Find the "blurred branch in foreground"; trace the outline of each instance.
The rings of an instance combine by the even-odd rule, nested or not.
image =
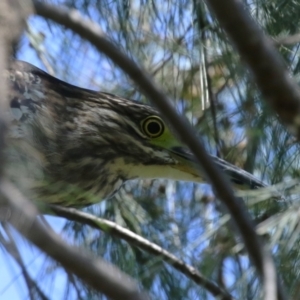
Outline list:
[[[66,244],[60,237],[48,228],[45,227],[37,218],[38,212],[33,204],[22,196],[13,185],[6,181],[2,180],[0,184],[0,191],[3,199],[11,209],[11,211],[8,221],[23,235],[30,241],[48,255],[57,261],[67,270],[78,276],[81,280],[89,285],[99,292],[103,293],[113,299],[128,299],[137,300],[148,299],[147,295],[140,292],[136,283],[128,276],[113,266],[98,258]]]
[[[85,39],[91,42],[99,51],[104,53],[111,59],[125,72],[129,75],[140,88],[159,109],[167,121],[171,124],[182,141],[188,146],[199,162],[213,186],[220,199],[225,205],[229,211],[243,239],[252,261],[265,284],[265,289],[266,297],[276,297],[276,290],[278,290],[278,299],[285,299],[279,286],[276,282],[276,270],[272,259],[269,252],[265,249],[261,240],[258,236],[255,231],[254,225],[246,208],[242,201],[234,196],[234,193],[228,181],[218,168],[214,164],[196,135],[195,131],[187,121],[179,116],[166,95],[161,91],[138,65],[119,50],[114,43],[110,42],[105,36],[99,25],[83,18],[77,10],[69,10],[63,7],[58,7],[37,1],[34,1],[35,10],[38,15],[52,20],[71,29]]]
[[[205,0],[212,9],[221,25],[233,42],[241,57],[247,64],[253,75],[257,84],[265,99],[273,108],[291,132],[299,138],[300,134],[299,116],[300,112],[300,91],[298,86],[291,76],[278,52],[275,48],[270,38],[265,35],[246,10],[242,1],[238,1],[230,0],[225,2],[221,2],[217,0]]]
[[[2,207],[6,212],[6,220],[2,220],[2,222],[8,221],[23,235],[35,245],[51,257],[61,263],[63,267],[72,272],[85,282],[95,289],[114,299],[149,299],[146,294],[139,292],[139,288],[135,282],[125,274],[121,272],[116,268],[100,259],[76,249],[68,245],[47,227],[47,229],[37,218],[38,212],[34,205],[20,194],[17,189],[2,176],[0,183],[0,203]],[[0,29],[0,74],[4,77],[5,72],[9,58],[10,46],[17,38],[24,26],[25,20],[28,14],[23,9],[23,5],[18,0],[13,1],[2,1],[0,8],[1,19],[4,20],[4,25]],[[1,100],[0,131],[0,144],[1,148],[0,157],[1,167],[4,168],[5,157],[4,152],[6,128],[5,120],[6,102],[5,103],[6,95],[5,80],[1,80],[0,96]],[[15,250],[13,244],[4,243],[11,250]],[[27,276],[27,284],[32,283]],[[14,258],[18,259],[17,251]],[[16,32],[12,32],[12,27]]]
[[[192,266],[185,263],[174,255],[164,249],[158,245],[150,241],[119,225],[112,221],[96,217],[96,216],[71,208],[67,208],[51,205],[50,207],[57,217],[58,216],[63,217],[71,221],[73,221],[88,225],[96,229],[125,240],[132,245],[159,257],[180,272],[184,274],[196,283],[209,291],[213,295],[222,299],[232,299],[232,297],[215,283],[206,278],[196,269]]]

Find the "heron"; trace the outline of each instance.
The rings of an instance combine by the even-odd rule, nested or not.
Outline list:
[[[9,87],[10,121],[9,139],[16,145],[21,145],[22,150],[26,149],[26,155],[33,157],[37,162],[42,174],[43,182],[48,182],[46,191],[45,184],[35,186],[40,198],[44,201],[68,207],[85,207],[103,199],[107,199],[113,196],[127,180],[151,178],[161,178],[204,183],[206,179],[190,153],[175,136],[170,127],[156,109],[151,106],[104,92],[95,91],[78,87],[65,82],[24,61],[13,61],[7,71],[7,75]],[[213,160],[232,182],[236,188],[246,188],[253,189],[265,187],[264,183],[251,174],[213,155]],[[70,197],[57,197],[57,190],[67,186],[64,193],[68,194],[73,189],[92,194],[93,198],[84,196]],[[31,171],[36,171],[34,166]]]

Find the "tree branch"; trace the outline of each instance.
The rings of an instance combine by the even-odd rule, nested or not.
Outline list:
[[[36,281],[33,280],[27,270],[20,253],[16,245],[12,236],[9,231],[9,229],[4,227],[4,229],[10,240],[6,240],[0,231],[0,242],[6,250],[9,255],[13,258],[20,268],[23,274],[29,293],[30,299],[33,300],[41,299],[42,300],[49,300],[49,299],[43,292],[40,288]]]
[[[148,297],[139,291],[138,285],[128,276],[109,264],[66,244],[52,231],[41,224],[37,217],[38,212],[34,205],[20,194],[16,188],[2,176],[4,168],[5,156],[4,152],[6,131],[6,118],[7,104],[6,97],[7,95],[5,73],[9,59],[9,53],[13,43],[16,41],[22,29],[24,28],[25,20],[29,14],[30,6],[30,2],[15,0],[2,0],[0,3],[0,74],[1,78],[0,83],[0,205],[4,204],[4,209],[7,205],[11,211],[5,210],[7,219],[19,232],[45,253],[60,263],[63,267],[72,272],[85,282],[98,291],[114,299],[120,299],[137,300],[148,299]]]
[[[300,91],[297,84],[292,78],[285,65],[284,61],[275,48],[271,39],[264,35],[262,31],[250,16],[243,4],[241,0],[229,0],[225,1],[213,0],[205,0],[211,8],[219,22],[233,42],[235,46],[240,54],[242,59],[246,62],[253,75],[256,82],[263,96],[279,116],[293,134],[300,138]]]
[[[114,222],[83,212],[73,208],[66,208],[54,205],[50,205],[51,210],[58,216],[63,217],[71,221],[79,222],[110,234],[126,241],[130,244],[139,248],[151,254],[162,257],[163,260],[180,272],[208,291],[214,296],[224,300],[228,300],[233,298],[224,290],[215,283],[209,280],[196,269],[192,266],[185,263],[174,255],[164,249],[158,245],[152,242],[119,225]]]
[[[14,186],[7,181],[3,180],[0,183],[0,191],[2,200],[5,200],[11,209],[11,214],[8,220],[17,230],[42,251],[61,264],[64,268],[77,276],[84,282],[96,290],[113,299],[144,300],[149,299],[146,295],[139,291],[138,285],[128,276],[112,265],[104,261],[65,243],[60,237],[48,228],[45,227],[37,218],[38,212],[34,205],[22,196]]]
[[[214,163],[211,158],[206,152],[203,145],[198,139],[192,126],[183,118],[179,116],[166,95],[158,88],[144,71],[132,60],[127,55],[123,54],[115,44],[106,38],[98,24],[85,19],[80,14],[77,10],[68,10],[67,8],[50,5],[46,3],[34,0],[33,2],[37,14],[45,18],[50,19],[72,30],[84,39],[89,41],[101,52],[105,54],[126,73],[149,98],[158,108],[165,118],[171,125],[180,138],[190,149],[206,174],[208,179],[212,184],[219,198],[226,206],[244,241],[247,250],[253,263],[262,279],[264,279],[265,273],[265,261],[271,261],[271,266],[276,269],[269,253],[265,251],[264,247],[261,240],[258,236],[255,231],[254,225],[246,208],[243,202],[235,197],[233,191],[229,182],[222,172]],[[228,2],[216,1],[225,5]]]

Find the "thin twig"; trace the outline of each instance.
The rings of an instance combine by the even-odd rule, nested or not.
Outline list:
[[[152,77],[156,77],[155,76],[160,70],[164,68],[167,63],[174,57],[174,53],[170,53],[166,59],[165,57],[163,61],[159,63],[159,65],[154,68],[155,69],[150,72],[152,76]],[[174,44],[179,47],[182,44],[188,33],[192,28],[193,26],[191,23],[186,29],[182,35],[174,40]]]
[[[51,205],[50,207],[57,217],[58,216],[63,217],[71,221],[75,221],[92,227],[98,230],[101,230],[126,241],[130,244],[144,250],[149,253],[159,256],[166,262],[183,274],[208,291],[213,295],[222,299],[233,299],[225,290],[221,288],[214,282],[209,280],[196,269],[192,266],[185,263],[177,257],[156,244],[151,242],[150,241],[119,225],[114,222],[83,212],[73,208],[66,208],[59,206]]]
[[[40,288],[37,283],[37,282],[33,280],[28,272],[18,249],[11,234],[8,229],[7,226],[4,226],[6,232],[10,240],[6,240],[0,232],[0,242],[4,247],[9,254],[15,261],[19,266],[23,274],[29,293],[31,299],[34,300],[40,299],[43,300],[47,300],[49,299]]]

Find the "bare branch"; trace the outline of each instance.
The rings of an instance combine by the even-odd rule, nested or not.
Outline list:
[[[58,235],[44,226],[37,218],[38,212],[33,204],[22,196],[14,186],[3,179],[0,183],[0,191],[4,199],[11,208],[11,215],[8,221],[24,236],[41,250],[52,258],[59,262],[64,268],[77,276],[84,282],[98,291],[113,299],[122,299],[135,300],[149,299],[146,295],[139,291],[138,285],[128,276],[110,264],[104,261],[65,243]]]
[[[125,72],[126,72],[137,85],[150,99],[158,108],[165,118],[172,126],[183,142],[188,146],[199,162],[220,199],[226,206],[240,233],[243,238],[245,244],[254,265],[263,279],[265,274],[264,265],[265,259],[269,260],[270,254],[265,251],[261,240],[257,235],[252,221],[243,202],[235,197],[229,181],[214,163],[210,157],[206,152],[203,145],[198,139],[192,126],[183,118],[179,116],[166,95],[158,88],[144,71],[132,60],[122,53],[118,47],[106,38],[99,25],[83,18],[77,10],[69,10],[64,7],[59,7],[38,1],[34,1],[35,10],[37,14],[65,26],[93,44],[98,50],[106,55]],[[226,5],[227,1],[216,1],[217,3]]]
[[[286,124],[293,134],[300,138],[300,91],[297,84],[291,77],[285,65],[283,60],[275,48],[271,39],[264,35],[262,31],[250,16],[243,5],[242,1],[236,0],[221,1],[217,0],[205,0],[212,9],[221,25],[233,42],[240,54],[242,59],[246,62],[254,77],[257,84],[265,99],[273,108],[280,117],[282,121]]]
[[[168,58],[164,58],[164,60],[159,63],[158,66],[157,66],[150,72],[153,78],[161,69],[163,69],[166,64],[174,57],[174,53],[170,53],[167,57]],[[192,27],[192,25],[189,25],[183,34],[179,37],[175,39],[174,44],[180,46],[183,42],[186,36],[191,29]]]
[[[63,217],[69,220],[79,222],[110,234],[126,241],[130,244],[139,248],[147,252],[161,257],[166,262],[177,270],[182,273],[216,297],[220,297],[220,299],[233,299],[226,291],[213,282],[209,280],[196,269],[192,266],[185,263],[174,255],[164,249],[158,245],[152,242],[113,222],[72,208],[67,208],[51,205],[51,210],[58,216]]]

